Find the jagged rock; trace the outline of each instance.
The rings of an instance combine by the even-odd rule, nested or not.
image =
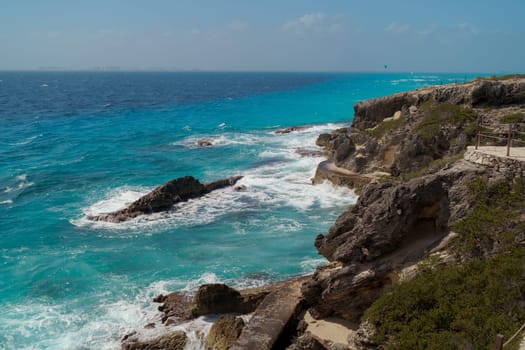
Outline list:
[[[292,344],[288,347],[287,346],[287,350],[326,350],[326,348],[318,341],[308,333],[304,333],[295,339]]]
[[[207,350],[227,350],[233,345],[239,336],[245,324],[242,318],[231,315],[223,315],[213,324],[206,339],[205,346]]]
[[[164,335],[154,339],[146,340],[141,340],[135,337],[130,337],[122,341],[122,349],[125,350],[183,350],[187,343],[188,339],[186,335],[183,331],[177,331]]]
[[[210,314],[233,313],[237,313],[242,314],[250,312],[252,308],[251,305],[244,300],[240,292],[224,284],[206,284],[201,286],[200,286],[194,297],[189,311],[190,317],[194,318],[203,315]]]
[[[376,333],[376,330],[373,324],[365,320],[365,321],[360,324],[358,329],[355,335],[352,340],[353,344],[357,350],[365,350],[376,349],[378,345],[374,342],[373,338]]]
[[[523,112],[523,107],[518,108],[525,103],[525,79],[511,79],[507,80],[478,80],[464,84],[453,84],[429,87],[379,98],[371,99],[357,103],[354,108],[355,114],[350,132],[338,130],[318,137],[317,144],[324,148],[331,160],[334,160],[337,166],[359,173],[388,172],[394,169],[393,174],[410,173],[427,166],[435,160],[460,154],[468,144],[474,141],[476,120],[468,119],[455,123],[443,123],[439,129],[428,131],[428,135],[422,137],[417,129],[418,122],[430,114],[428,102],[434,105],[445,103],[472,108],[480,115],[511,113],[507,112],[493,112],[496,110],[514,108],[512,113]],[[393,122],[397,120],[400,122],[381,126],[381,122]]]
[[[128,207],[114,212],[91,216],[87,218],[93,221],[122,222],[136,217],[142,215],[160,212],[169,210],[177,203],[200,197],[213,191],[222,188],[234,185],[243,176],[238,176],[213,182],[205,185],[201,184],[198,180],[190,176],[180,177],[156,188],[152,191],[129,205]]]
[[[185,320],[187,317],[193,297],[190,293],[186,292],[174,292],[165,296],[161,295],[153,299],[153,301],[159,303],[163,303],[157,309],[163,313],[162,322],[166,324],[176,322],[171,318],[174,318],[180,321]]]
[[[394,282],[398,279],[396,271],[402,267],[417,261],[432,247],[440,242],[448,232],[449,225],[469,211],[470,205],[467,193],[467,183],[486,170],[465,161],[457,162],[452,168],[396,185],[387,183],[372,183],[365,187],[356,205],[339,217],[326,236],[318,235],[315,244],[319,252],[331,261],[337,261],[341,264],[327,269],[318,269],[310,283],[304,287],[303,293],[318,316],[335,315],[347,320],[357,321],[363,312],[382,292],[385,286]]]
[[[328,133],[322,133],[324,134],[320,134],[316,140],[316,145],[323,147],[328,146],[329,143],[332,139],[332,135]]]

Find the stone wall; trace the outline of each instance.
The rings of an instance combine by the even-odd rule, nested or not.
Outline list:
[[[477,150],[470,145],[464,155],[464,159],[473,163],[482,165],[501,173],[508,178],[522,177],[525,172],[525,160],[522,160],[514,158],[492,154],[485,152],[481,149]]]

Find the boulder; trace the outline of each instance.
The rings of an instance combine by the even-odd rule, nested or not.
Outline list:
[[[101,214],[92,216],[88,216],[88,219],[94,221],[120,222],[132,219],[138,216],[170,210],[176,203],[184,202],[190,199],[201,197],[215,190],[233,185],[243,177],[238,176],[213,182],[205,185],[201,184],[198,180],[191,176],[187,176],[178,178],[156,188],[152,191],[129,205],[125,208],[114,212]]]
[[[180,321],[186,319],[188,314],[193,297],[190,293],[186,292],[174,292],[165,296],[161,295],[153,299],[153,301],[159,303],[163,303],[157,309],[163,313],[162,322],[166,324],[174,319]]]
[[[239,336],[245,324],[242,318],[231,315],[223,315],[213,324],[206,339],[205,346],[206,350],[228,350],[235,342]]]
[[[244,300],[240,292],[224,284],[218,284],[207,284],[200,286],[192,301],[189,311],[189,316],[193,318],[208,314],[235,313],[243,314],[251,311],[249,306]]]

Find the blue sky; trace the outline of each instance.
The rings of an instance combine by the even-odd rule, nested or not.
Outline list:
[[[68,69],[91,69],[97,67],[117,67],[129,69],[288,71],[381,71],[386,63],[391,71],[476,72],[525,72],[525,1],[515,0],[486,1],[460,0],[279,0],[254,1],[250,0],[88,0],[2,0],[0,11],[0,69],[37,69],[41,67]]]

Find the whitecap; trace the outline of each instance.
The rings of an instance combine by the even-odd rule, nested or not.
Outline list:
[[[7,199],[9,200],[0,201],[0,205],[2,204],[6,205],[7,204],[12,204],[13,202],[13,200],[11,199]]]
[[[291,134],[279,135],[269,132],[256,134],[250,133],[229,133],[219,136],[215,139],[217,143],[242,142],[264,145],[264,149],[257,154],[262,163],[253,168],[243,171],[244,177],[236,184],[246,188],[242,191],[236,191],[231,187],[212,192],[200,198],[177,204],[172,211],[141,216],[122,223],[94,222],[87,220],[87,216],[119,210],[148,192],[149,188],[130,188],[126,186],[109,191],[103,199],[99,199],[82,210],[84,215],[70,221],[74,225],[122,231],[134,235],[133,230],[146,227],[185,227],[212,223],[225,215],[260,210],[265,207],[274,210],[281,208],[292,208],[298,211],[306,211],[318,208],[326,208],[345,207],[356,202],[357,197],[353,191],[345,187],[337,187],[328,182],[314,186],[310,183],[317,166],[324,158],[320,156],[304,157],[296,153],[296,149],[306,147],[315,151],[320,149],[314,143],[319,133],[328,131],[340,126],[336,124],[313,125],[309,130]],[[283,221],[277,223],[282,228],[292,232],[301,230],[301,225]],[[214,172],[210,177],[228,177],[236,174],[218,174]],[[233,229],[239,234],[244,234],[240,225]],[[186,138],[186,143],[196,138]]]
[[[19,181],[25,181],[27,178],[27,174],[22,174],[15,177],[15,179]]]
[[[48,84],[44,84],[46,83],[39,85],[42,87],[48,87]]]

